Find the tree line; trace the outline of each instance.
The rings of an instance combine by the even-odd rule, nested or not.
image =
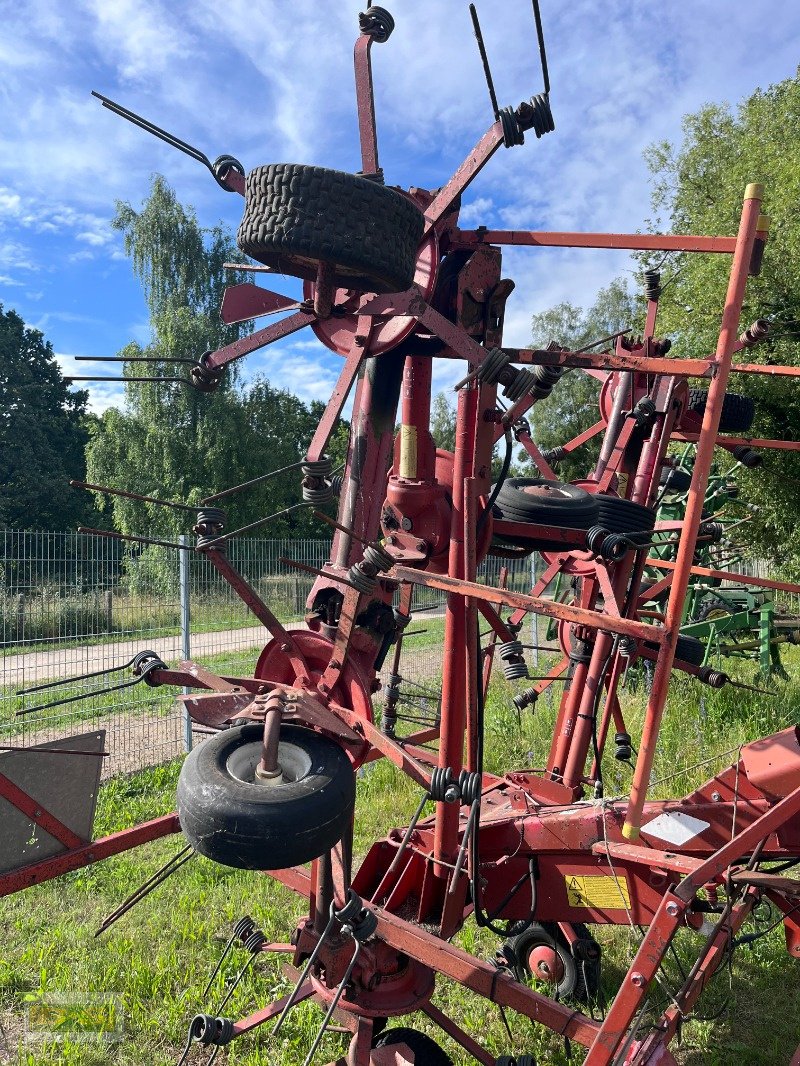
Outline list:
[[[69,528],[81,521],[167,536],[186,530],[180,513],[119,498],[103,499],[65,490],[70,477],[105,483],[141,493],[191,503],[234,484],[292,463],[301,457],[323,410],[257,378],[244,389],[233,363],[217,391],[206,395],[177,383],[127,383],[123,409],[110,409],[100,419],[87,413],[88,393],[71,388],[60,373],[51,345],[15,313],[0,306],[0,528]],[[766,185],[765,207],[774,220],[760,276],[749,281],[743,324],[767,317],[773,329],[764,345],[740,358],[798,366],[797,342],[800,331],[800,198],[797,181],[800,146],[800,74],[746,98],[738,107],[710,104],[685,117],[681,144],[653,144],[645,154],[652,178],[652,230],[692,233],[735,233],[744,187],[753,180]],[[119,202],[112,225],[119,230],[148,304],[151,338],[146,346],[132,342],[120,351],[130,376],[185,377],[185,359],[226,344],[251,329],[251,322],[226,327],[217,314],[224,286],[243,278],[222,265],[242,260],[225,227],[201,228],[192,209],[181,205],[164,179],[157,176],[141,210]],[[659,268],[663,284],[657,332],[673,340],[672,355],[698,359],[714,351],[729,268],[728,256],[671,254],[639,257],[638,269]],[[800,519],[800,456],[766,451],[760,469],[738,472],[744,498],[757,508],[746,532],[749,545],[792,570],[800,570],[800,550],[793,535]],[[645,302],[640,283],[629,276],[612,280],[587,308],[566,301],[532,317],[532,343],[541,347],[553,340],[572,349],[622,328],[642,329]],[[532,413],[533,437],[541,448],[557,446],[597,420],[597,381],[572,370]],[[752,436],[800,440],[800,391],[784,379],[735,374],[730,388],[752,396],[758,409]],[[298,501],[298,476],[294,472],[229,499],[230,528]],[[270,536],[309,536],[320,529],[302,508],[266,527]],[[433,431],[440,446],[447,447],[453,432],[453,410],[442,395],[434,401]],[[591,444],[559,468],[565,480],[586,476],[594,460]],[[332,447],[336,461],[344,457],[346,425],[340,425]],[[524,452],[515,457],[514,472],[530,471]]]

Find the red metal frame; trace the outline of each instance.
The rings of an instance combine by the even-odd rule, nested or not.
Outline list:
[[[784,909],[788,940],[800,950],[787,881],[753,874],[758,861],[800,856],[800,739],[791,733],[774,742],[777,767],[749,752],[688,797],[656,802],[647,799],[689,575],[724,576],[692,565],[714,447],[745,443],[782,449],[800,444],[718,437],[722,404],[731,372],[800,374],[798,369],[732,363],[733,355],[750,345],[738,332],[746,283],[766,239],[761,186],[747,186],[737,237],[459,230],[459,196],[505,141],[499,118],[438,194],[413,191],[426,204],[424,254],[461,255],[457,284],[448,302],[435,299],[435,262],[426,287],[382,296],[364,294],[349,321],[352,336],[340,378],[309,449],[308,461],[320,460],[347,397],[355,384],[351,435],[330,562],[319,574],[308,602],[307,630],[289,633],[227,559],[222,544],[200,547],[272,634],[252,678],[219,678],[193,663],[151,672],[149,681],[207,690],[208,696],[183,697],[190,712],[206,725],[259,717],[258,696],[291,694],[294,718],[342,743],[355,765],[385,756],[427,791],[439,770],[480,784],[477,833],[467,848],[467,814],[458,802],[436,802],[434,814],[375,843],[354,872],[350,838],[306,869],[280,870],[271,875],[308,900],[308,915],[291,937],[296,967],[318,947],[318,962],[298,996],[329,1003],[349,964],[352,941],[320,941],[330,911],[354,887],[377,920],[376,932],[363,946],[336,1014],[354,1035],[347,1061],[362,1066],[371,1060],[372,1018],[422,1010],[482,1063],[494,1061],[480,1044],[428,1002],[437,973],[549,1027],[587,1049],[586,1064],[671,1062],[666,1046],[758,898],[765,893]],[[655,338],[658,302],[649,300],[644,337],[597,353],[503,348],[519,366],[578,367],[619,385],[597,423],[564,446],[570,452],[604,431],[600,460],[587,487],[652,507],[670,440],[697,440],[697,456],[662,626],[646,623],[636,594],[645,564],[668,566],[638,550],[607,561],[572,530],[496,521],[486,511],[493,445],[535,401],[527,396],[505,414],[497,410],[496,386],[475,373],[502,338],[503,306],[510,287],[500,279],[502,245],[663,250],[730,255],[731,269],[716,352],[706,359],[667,359]],[[530,918],[557,923],[571,944],[579,922],[647,926],[639,950],[605,1019],[600,1023],[453,945],[450,938],[472,917],[484,921]],[[493,657],[479,652],[478,612],[489,620],[494,640],[509,642],[530,611],[558,620],[565,656],[530,692],[565,679],[546,767],[488,775],[481,766],[483,700]],[[374,723],[373,701],[387,636],[367,619],[390,608],[396,592],[405,618],[416,586],[446,591],[440,724],[402,737]],[[656,667],[628,799],[601,802],[599,773],[611,723],[625,731],[617,692],[625,669],[619,638],[650,644]],[[630,1028],[678,928],[697,923],[700,889],[728,895],[714,931],[657,1030],[624,1048]],[[210,372],[330,315],[332,294],[321,263],[311,297],[300,306],[254,286],[235,286],[225,297],[225,314],[231,321],[281,308],[295,313],[204,358]],[[546,571],[528,595],[476,582],[477,566],[491,545],[492,528],[508,536],[545,536],[559,547],[546,553]],[[2,895],[179,829],[175,814],[0,877]],[[442,340],[435,357],[466,359],[470,374],[459,394],[454,455],[438,452],[430,434],[431,360],[417,333]],[[356,90],[363,173],[379,172],[368,28],[355,43]],[[373,592],[358,592],[347,575],[380,536],[395,565],[377,576]],[[710,378],[707,406],[697,433],[680,428],[686,377]],[[376,324],[396,315],[414,324],[401,350],[378,340]],[[576,579],[574,603],[563,603],[542,595],[560,572]],[[234,1024],[237,1037],[281,1013],[285,998]],[[555,476],[523,425],[519,438],[546,479]],[[687,821],[701,828],[681,839],[659,836],[654,826]],[[652,399],[652,416],[643,431],[627,395]],[[401,626],[395,630],[394,675],[402,662]],[[769,587],[797,590],[792,584],[745,579]],[[402,395],[400,434],[394,443],[395,418]],[[15,799],[0,777],[0,795]],[[228,184],[244,194],[240,175]],[[584,802],[594,788],[598,803]]]

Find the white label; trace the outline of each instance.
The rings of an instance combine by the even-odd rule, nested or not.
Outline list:
[[[678,812],[664,812],[648,823],[641,827],[641,831],[675,845],[683,845],[709,828],[710,823],[696,818],[684,813]]]

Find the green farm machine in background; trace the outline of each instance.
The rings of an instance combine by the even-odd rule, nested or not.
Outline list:
[[[702,666],[726,656],[757,660],[760,673],[787,676],[780,659],[780,644],[800,642],[800,618],[783,613],[768,592],[710,577],[691,578],[686,600],[681,634],[701,640],[705,648]],[[748,565],[736,533],[746,524],[755,508],[740,499],[735,474],[742,465],[751,467],[759,465],[760,456],[750,448],[736,448],[734,465],[722,472],[712,467],[705,498],[706,538],[698,543],[694,561],[696,566],[716,570],[747,571]],[[675,460],[674,467],[664,470],[658,512],[658,522],[681,522],[684,516],[694,460],[694,445],[689,444]],[[649,549],[651,557],[672,561],[677,551],[677,536]],[[668,594],[668,589],[645,605],[656,613]],[[650,569],[645,571],[646,579],[654,584],[663,577],[663,573]]]

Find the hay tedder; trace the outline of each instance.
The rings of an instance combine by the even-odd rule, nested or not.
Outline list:
[[[243,1019],[198,1014],[186,1043],[219,1047],[266,1024],[279,1029],[300,1001],[315,999],[325,1011],[305,1063],[309,1065],[331,1021],[353,1034],[345,1060],[350,1066],[451,1061],[428,1035],[386,1021],[422,1012],[480,1063],[531,1064],[534,1057],[512,1052],[497,1058],[430,1000],[435,987],[451,981],[566,1038],[587,1065],[674,1063],[668,1047],[715,972],[726,963],[753,908],[767,898],[784,923],[790,968],[800,959],[800,883],[790,873],[800,861],[800,733],[797,727],[743,745],[730,765],[688,796],[656,801],[647,796],[670,679],[676,669],[717,687],[733,681],[697,659],[695,643],[679,636],[687,587],[692,576],[726,579],[728,573],[694,565],[696,547],[715,535],[702,511],[715,448],[790,446],[720,434],[732,377],[755,373],[795,376],[798,370],[733,361],[765,336],[765,322],[739,328],[747,277],[758,273],[768,234],[760,184],[747,185],[736,236],[505,231],[459,227],[461,195],[494,154],[554,130],[539,7],[534,4],[545,91],[516,107],[498,107],[477,17],[472,14],[495,114],[491,125],[452,177],[439,190],[389,188],[379,165],[369,53],[392,33],[393,17],[375,5],[362,14],[354,51],[362,165],[359,175],[294,164],[261,165],[248,172],[230,155],[215,160],[107,99],[103,104],[206,164],[221,187],[245,198],[238,243],[256,271],[304,278],[302,301],[245,282],[227,289],[220,313],[230,323],[284,311],[281,319],[198,360],[186,385],[213,391],[229,363],[305,328],[343,359],[338,382],[299,468],[303,502],[319,508],[339,496],[330,561],[316,574],[303,629],[286,629],[228,557],[223,492],[197,509],[193,550],[203,553],[272,634],[249,677],[218,676],[194,661],[170,668],[153,655],[138,658],[132,669],[149,684],[192,689],[182,700],[190,716],[213,733],[187,756],[178,786],[177,813],[92,842],[4,777],[2,794],[55,838],[52,856],[0,875],[4,894],[181,830],[195,850],[220,864],[267,872],[306,902],[305,914],[281,945],[264,943],[246,920],[237,935],[260,951],[283,951],[297,974],[293,993]],[[514,285],[501,274],[505,245],[623,249],[727,256],[731,268],[715,352],[684,359],[656,332],[660,286],[656,272],[647,273],[645,333],[609,336],[581,351],[503,347],[504,307]],[[525,416],[574,367],[604,379],[598,422],[563,450],[602,433],[600,459],[582,482],[562,484],[532,438]],[[485,707],[492,662],[516,688],[513,701],[520,713],[533,713],[538,696],[557,680],[560,694],[550,748],[535,767],[484,770]],[[413,616],[415,590],[446,593],[439,715],[413,729],[400,714],[404,630]],[[419,787],[419,806],[408,826],[392,827],[356,861],[352,844],[358,767],[385,757]],[[599,989],[600,948],[590,929],[603,923],[633,929],[639,947],[601,1019],[587,1007]],[[430,432],[432,360],[460,361],[455,451],[438,450]],[[544,571],[528,595],[479,582],[476,569],[488,553],[540,552]],[[671,441],[697,444],[683,519],[657,521],[656,506]],[[520,630],[530,612],[556,620],[562,655],[547,677],[530,680]],[[696,958],[659,1017],[645,1009],[676,934],[696,929]],[[638,658],[655,665],[641,735],[631,738],[618,694],[624,670]],[[603,763],[611,744],[635,760],[628,796],[612,799],[603,793]],[[354,399],[345,472],[336,477],[325,448],[351,391]],[[498,958],[483,960],[452,943],[467,922],[499,937]],[[527,449],[539,477],[507,478],[513,438]],[[574,601],[564,604],[546,593],[560,574],[574,581]],[[490,462],[496,445],[505,446],[504,468],[493,487]],[[661,622],[646,616],[645,603],[667,591]],[[645,566],[661,567],[660,587],[642,587]],[[745,585],[797,591],[795,586],[744,576]],[[479,619],[492,630],[492,657],[482,648]],[[679,532],[671,560],[654,549]]]

